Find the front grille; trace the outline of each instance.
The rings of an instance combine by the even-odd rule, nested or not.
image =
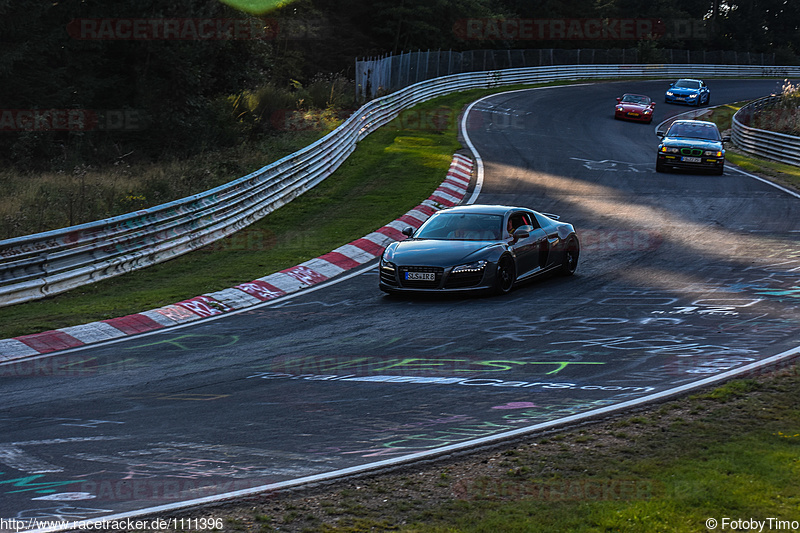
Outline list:
[[[418,266],[402,266],[398,269],[401,286],[409,288],[437,288],[441,282],[444,268],[440,267]],[[434,281],[416,280],[406,280],[405,276],[407,272],[423,272],[434,273],[435,277]]]
[[[482,269],[476,272],[473,271],[461,273],[450,273],[446,282],[446,287],[451,289],[475,286],[479,284],[483,278],[484,270]]]
[[[701,156],[703,151],[701,149],[693,148],[681,148],[681,154],[687,156]]]

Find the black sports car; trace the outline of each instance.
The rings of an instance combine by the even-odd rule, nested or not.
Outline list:
[[[550,272],[559,272],[565,275],[573,274],[577,265],[580,248],[578,237],[572,225],[558,221],[556,215],[546,215],[526,208],[495,205],[470,205],[444,209],[434,214],[417,231],[407,227],[403,233],[411,238],[390,244],[383,253],[380,262],[379,288],[385,292],[488,291],[496,293],[507,293],[519,282]]]

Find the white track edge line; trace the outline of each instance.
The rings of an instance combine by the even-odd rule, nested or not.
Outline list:
[[[94,524],[122,520],[178,510],[257,494],[265,493],[328,481],[351,475],[361,474],[374,470],[399,466],[408,463],[461,451],[478,446],[486,446],[526,434],[558,427],[567,424],[594,418],[673,396],[733,378],[793,357],[800,354],[800,346],[746,366],[640,398],[596,409],[546,422],[451,445],[394,458],[319,474],[212,496],[107,516],[81,522]],[[56,527],[28,531],[28,533],[47,533],[66,530]]]

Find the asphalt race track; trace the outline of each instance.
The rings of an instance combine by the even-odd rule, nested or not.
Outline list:
[[[242,312],[180,328],[0,366],[0,517],[5,519],[82,520],[147,513],[155,517],[188,501],[325,475],[378,462],[390,463],[500,435],[642,400],[776,356],[798,353],[800,328],[800,198],[726,166],[724,176],[655,172],[656,124],[689,108],[663,103],[667,81],[633,81],[528,90],[493,96],[475,103],[466,122],[468,136],[480,155],[485,171],[479,202],[521,205],[558,215],[575,225],[582,239],[582,255],[575,277],[553,277],[522,286],[503,297],[390,298],[377,291],[377,269]],[[780,87],[779,80],[709,80],[713,105],[763,96]],[[613,106],[624,91],[648,94],[657,101],[653,125],[614,121]]]

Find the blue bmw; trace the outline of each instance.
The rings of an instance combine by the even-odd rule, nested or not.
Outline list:
[[[710,104],[710,90],[707,86],[704,81],[693,79],[680,79],[671,84],[665,95],[665,103],[678,103],[697,106]]]

